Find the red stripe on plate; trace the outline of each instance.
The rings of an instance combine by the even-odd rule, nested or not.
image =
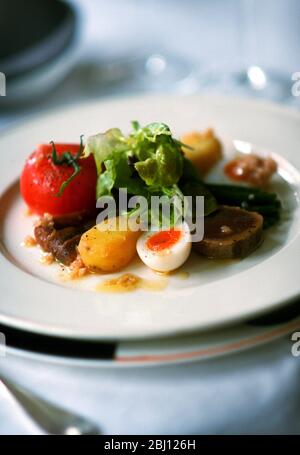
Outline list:
[[[254,346],[255,345],[287,333],[293,329],[300,328],[300,321],[298,320],[284,326],[256,336],[227,344],[190,352],[167,354],[157,354],[125,356],[117,356],[115,360],[118,362],[142,362],[165,361],[183,360],[185,359],[206,357],[231,352],[242,348]]]

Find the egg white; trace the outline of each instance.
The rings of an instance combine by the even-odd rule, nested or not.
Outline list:
[[[137,241],[137,251],[140,258],[147,266],[156,271],[163,272],[169,272],[178,268],[188,259],[191,251],[191,235],[187,223],[183,223],[179,228],[177,225],[176,229],[181,229],[182,234],[177,242],[170,247],[159,251],[153,251],[147,247],[147,242],[149,238],[157,233],[157,231],[149,231],[144,233]]]

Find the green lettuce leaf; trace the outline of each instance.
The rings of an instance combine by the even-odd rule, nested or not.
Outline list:
[[[194,167],[190,160],[184,158],[183,165],[183,172],[180,180],[179,185],[184,195],[193,197],[200,196],[204,196],[204,216],[208,215],[213,212],[218,208],[218,204],[215,198],[205,185],[201,180],[200,176],[197,171]]]
[[[166,186],[170,186],[177,183],[181,176],[183,168],[183,159],[180,144],[174,139],[168,126],[162,123],[152,123],[143,128],[141,128],[138,122],[134,122],[134,130],[128,139],[128,144],[134,155],[138,161],[135,165],[135,168],[138,172],[141,178],[145,181],[147,185]]]
[[[142,161],[135,163],[135,168],[138,172],[141,178],[145,181],[147,185],[164,186],[170,186],[176,184],[182,175],[182,171],[183,163],[181,154],[178,154],[178,150],[173,148],[169,143],[163,145],[159,145],[155,152],[152,156]]]
[[[141,195],[150,199],[151,195],[166,195],[170,198],[176,194],[196,196],[205,196],[205,214],[209,214],[217,208],[217,202],[201,181],[191,162],[184,158],[181,149],[181,143],[173,137],[168,126],[163,123],[152,123],[142,128],[136,120],[132,124],[133,130],[129,136],[124,136],[119,128],[110,129],[104,133],[95,135],[88,138],[84,151],[84,156],[94,155],[98,176],[96,192],[97,199],[102,196],[114,195],[114,189],[126,188],[129,195]]]
[[[113,153],[121,151],[127,148],[125,143],[125,139],[119,128],[113,128],[108,130],[104,133],[100,133],[96,135],[90,136],[87,140],[84,150],[84,156],[87,157],[93,153],[96,164],[98,174],[101,174],[102,170],[102,163]]]

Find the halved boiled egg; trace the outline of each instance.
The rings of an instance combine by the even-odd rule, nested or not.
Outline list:
[[[142,261],[149,267],[154,270],[161,272],[168,272],[176,269],[182,265],[186,261],[190,254],[191,248],[191,237],[189,228],[186,222],[181,225],[168,230],[152,231],[145,232],[137,241],[137,252]]]

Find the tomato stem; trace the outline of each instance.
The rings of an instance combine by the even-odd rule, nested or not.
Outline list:
[[[52,146],[52,160],[55,165],[61,165],[65,164],[73,167],[74,171],[70,177],[65,181],[61,184],[59,191],[56,196],[60,197],[63,193],[65,189],[74,178],[81,172],[81,167],[78,163],[77,159],[78,160],[82,154],[83,150],[83,139],[82,141],[83,134],[80,137],[80,145],[79,150],[75,156],[68,151],[64,152],[60,157],[58,157],[55,145],[53,141],[49,142]]]

